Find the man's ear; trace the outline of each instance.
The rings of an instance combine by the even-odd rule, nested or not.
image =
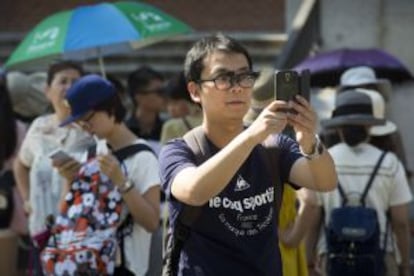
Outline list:
[[[200,88],[198,84],[192,81],[191,80],[188,84],[187,82],[187,88],[190,94],[191,99],[196,103],[201,103],[201,101],[199,93],[200,93],[199,88]]]

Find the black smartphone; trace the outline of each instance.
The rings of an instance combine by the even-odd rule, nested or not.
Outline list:
[[[291,100],[295,100],[295,95],[300,95],[309,101],[310,97],[310,74],[309,70],[303,70],[300,74],[296,71],[292,70],[282,70],[275,73],[274,78],[274,94],[275,100],[281,100],[287,102]]]
[[[291,100],[294,100],[294,96],[300,93],[300,85],[299,76],[297,72],[296,71],[286,70],[282,70],[284,71],[279,71],[275,73],[275,85],[274,83],[275,91],[275,99],[278,100],[286,101],[287,102]]]

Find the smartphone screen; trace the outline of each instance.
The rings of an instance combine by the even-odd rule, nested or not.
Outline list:
[[[60,163],[66,162],[67,161],[71,159],[73,158],[69,155],[69,154],[64,151],[60,149],[53,151],[50,155],[49,153],[49,157],[55,161],[58,161]]]

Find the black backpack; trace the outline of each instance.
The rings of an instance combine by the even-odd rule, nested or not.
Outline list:
[[[384,260],[384,253],[386,246],[388,227],[388,223],[383,248],[380,244],[380,227],[376,210],[366,206],[365,199],[381,164],[387,152],[383,152],[377,162],[366,186],[360,199],[360,204],[356,206],[347,206],[348,200],[342,186],[338,183],[339,192],[342,199],[341,207],[333,209],[331,213],[329,222],[325,230],[327,246],[327,275],[332,276],[352,275],[379,276],[383,275],[385,269]]]
[[[185,243],[191,235],[191,226],[197,219],[200,216],[203,206],[196,206],[184,205],[182,210],[178,216],[175,226],[171,233],[168,233],[166,237],[166,243],[165,254],[163,257],[163,263],[162,276],[176,276],[178,273],[178,269],[181,251]],[[276,204],[277,215],[278,217],[283,194],[283,185],[280,184],[279,176],[273,168],[278,166],[279,162],[279,148],[274,146],[269,146],[265,145],[259,147],[260,153],[265,164],[267,171],[270,172],[274,189],[274,197]],[[199,126],[186,133],[183,138],[194,154],[197,166],[201,164],[211,157],[211,154],[208,142],[201,126]]]

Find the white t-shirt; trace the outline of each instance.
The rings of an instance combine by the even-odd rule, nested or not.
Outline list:
[[[46,115],[37,118],[32,123],[24,139],[18,155],[21,162],[26,166],[30,168],[29,178],[30,192],[30,201],[32,209],[29,219],[29,230],[31,234],[35,234],[45,228],[45,217],[50,214],[57,215],[58,211],[58,206],[61,195],[61,188],[63,184],[63,179],[56,170],[52,166],[50,158],[48,156],[51,152],[59,148],[63,149],[74,157],[79,158],[88,147],[95,142],[90,135],[80,129],[72,127],[59,127],[55,115]]]
[[[380,225],[381,235],[381,244],[383,244],[386,228],[386,213],[389,207],[409,203],[412,199],[412,195],[406,178],[404,169],[401,163],[393,153],[388,152],[384,158],[366,198],[366,205],[377,210]],[[340,143],[328,149],[333,158],[340,183],[351,202],[359,199],[380,156],[382,151],[372,145],[364,143],[354,147],[350,147],[344,143]],[[323,206],[325,214],[325,226],[329,221],[329,215],[334,208],[341,206],[342,201],[338,189],[327,193],[318,193],[318,200],[320,205]],[[326,246],[325,233],[320,236],[318,247],[319,254],[325,253],[327,249]],[[388,230],[387,252],[393,251],[393,246],[391,240],[391,231]]]
[[[136,189],[142,194],[146,192],[151,188],[155,186],[159,186],[160,184],[158,160],[151,152],[146,151],[142,151],[125,159],[123,163],[129,178],[134,184]],[[150,251],[151,233],[147,232],[143,227],[134,222],[132,235],[125,237],[124,242],[124,246],[126,258],[126,266],[138,276],[143,275],[147,272],[148,268]],[[138,139],[137,143],[141,143],[149,145],[144,139]],[[125,207],[123,217],[125,217],[127,212]]]

